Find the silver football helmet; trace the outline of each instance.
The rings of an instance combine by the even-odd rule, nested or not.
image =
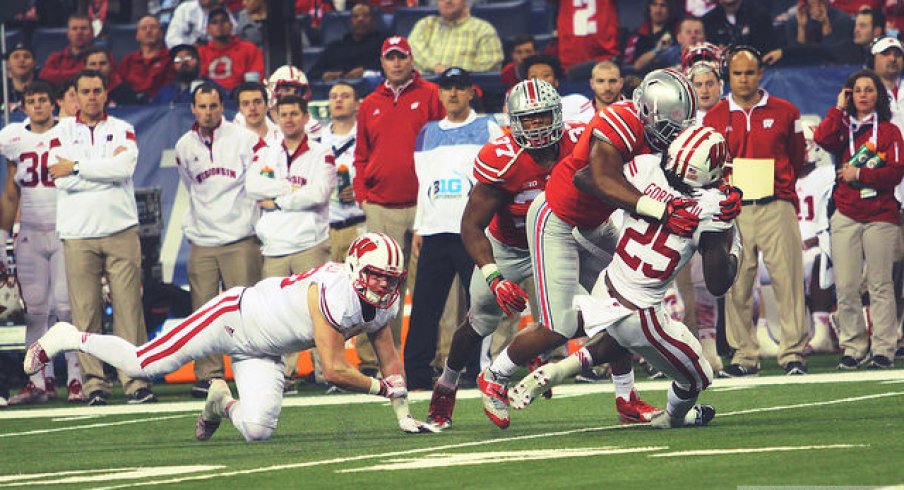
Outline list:
[[[564,130],[561,99],[555,87],[547,82],[536,78],[520,82],[513,87],[508,96],[506,104],[511,124],[512,137],[522,147],[528,149],[535,149],[547,147],[557,143],[562,137]],[[553,120],[547,125],[526,129],[521,118],[540,114],[550,112]]]
[[[680,72],[670,69],[659,69],[649,73],[633,93],[633,100],[640,118],[644,126],[644,131],[648,142],[656,151],[665,151],[680,131],[690,126],[695,122],[696,112],[696,93],[691,83]]]
[[[674,174],[688,185],[694,188],[704,187],[720,180],[723,175],[723,169],[731,160],[726,142],[722,135],[713,128],[700,125],[695,125],[681,131],[670,145],[668,151],[668,156],[664,166],[665,170]]]

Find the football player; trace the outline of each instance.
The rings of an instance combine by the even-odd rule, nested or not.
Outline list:
[[[345,264],[331,262],[301,274],[265,279],[252,287],[235,287],[214,298],[177,326],[146,344],[136,347],[116,336],[83,334],[69,323],[59,322],[26,351],[25,367],[27,373],[38,372],[56,352],[78,350],[95,356],[135,377],[151,378],[171,372],[193,359],[214,353],[231,354],[239,398],[235,400],[223,379],[211,382],[205,406],[196,423],[195,437],[202,441],[211,438],[223,418],[228,418],[247,441],[269,439],[276,427],[281,408],[284,380],[282,355],[317,346],[326,380],[345,389],[389,398],[401,429],[407,433],[436,432],[437,428],[415,420],[409,413],[406,382],[402,375],[402,364],[387,324],[399,311],[399,289],[405,278],[401,247],[387,235],[366,232],[351,244]],[[380,380],[363,375],[346,361],[344,342],[362,332],[369,334],[379,358],[384,379]]]
[[[651,421],[656,428],[707,425],[716,412],[708,405],[695,405],[699,393],[712,383],[712,368],[703,356],[700,344],[684,324],[671,318],[664,309],[663,300],[667,289],[677,273],[699,248],[703,257],[707,287],[716,296],[722,296],[731,285],[736,274],[740,251],[740,243],[731,217],[725,214],[722,204],[731,188],[721,180],[723,167],[729,158],[727,145],[723,137],[713,129],[702,126],[693,126],[681,132],[671,145],[666,156],[639,155],[625,166],[624,177],[645,195],[660,202],[678,201],[700,221],[692,236],[675,233],[665,223],[654,221],[638,212],[627,213],[612,262],[599,276],[590,296],[578,295],[574,302],[585,330],[593,339],[592,343],[561,362],[539,368],[510,390],[513,408],[522,409],[544,390],[584,367],[607,361],[625,348],[637,353],[674,380],[669,390],[667,412],[654,415]]]
[[[48,171],[49,149],[60,145],[56,122],[53,117],[54,101],[53,87],[38,79],[27,86],[24,93],[25,111],[29,118],[28,123],[12,123],[0,132],[0,151],[7,160],[8,171],[0,206],[0,244],[4,249],[18,212],[20,216],[20,227],[15,246],[17,261],[17,274],[23,300],[26,305],[26,343],[30,344],[46,332],[51,312],[60,321],[69,321],[71,316],[62,243],[56,233],[56,208],[57,190]],[[13,405],[41,403],[56,397],[53,363],[49,362],[45,370],[33,373],[24,389],[8,401]],[[68,402],[79,402],[86,399],[82,390],[80,370],[76,353],[66,353],[68,376]]]

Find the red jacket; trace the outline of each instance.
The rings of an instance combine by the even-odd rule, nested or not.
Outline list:
[[[557,24],[558,40],[558,56],[565,69],[582,62],[611,59],[618,55],[618,14],[613,0],[589,0],[585,2],[577,2],[570,0],[560,0]]]
[[[510,89],[520,81],[517,74],[517,70],[516,63],[513,61],[503,67],[500,73],[500,77],[503,88],[507,91]]]
[[[85,61],[84,51],[79,55],[74,55],[69,46],[50,54],[44,64],[39,74],[40,78],[53,84],[59,85],[68,80],[84,69]]]
[[[837,211],[853,220],[861,222],[875,222],[879,221],[898,224],[898,203],[894,196],[894,189],[904,175],[904,162],[902,162],[904,143],[899,129],[890,122],[884,121],[879,123],[875,144],[878,152],[885,153],[885,166],[878,168],[860,168],[859,181],[869,187],[876,189],[879,194],[875,197],[866,199],[860,198],[860,190],[839,179],[833,194]],[[825,118],[817,127],[814,133],[814,141],[834,155],[839,169],[850,157],[850,116],[844,116],[841,110],[833,106],[828,111]],[[872,138],[874,125],[867,124],[854,133],[854,146],[855,151]]]
[[[162,48],[156,54],[149,58],[144,58],[140,50],[128,54],[117,64],[117,72],[124,81],[130,85],[137,94],[145,94],[148,99],[152,98],[162,86],[171,81],[174,75],[174,68],[170,56],[169,49]]]
[[[789,102],[760,90],[763,98],[748,113],[738,106],[730,95],[715,105],[705,116],[704,125],[714,128],[721,133],[728,143],[730,155],[734,158],[768,158],[774,160],[774,191],[776,197],[792,202],[797,208],[798,202],[795,186],[798,174],[806,158],[806,146],[801,124],[799,110]]]
[[[414,151],[416,138],[420,130],[427,121],[443,119],[445,112],[439,100],[437,85],[420,78],[415,72],[413,79],[401,88],[397,96],[385,81],[372,93],[366,97],[358,109],[355,160],[356,175],[353,182],[356,199],[360,202],[366,201],[394,208],[408,207],[416,205],[418,184],[414,168]]]
[[[254,44],[240,39],[233,35],[229,42],[222,46],[212,41],[199,47],[199,55],[201,59],[202,75],[208,77],[223,86],[226,90],[230,91],[245,80],[244,73],[249,72],[255,72],[259,74],[259,81],[264,81],[264,56],[262,50]]]

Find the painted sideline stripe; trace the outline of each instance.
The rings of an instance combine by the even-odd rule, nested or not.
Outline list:
[[[93,406],[79,406],[45,409],[33,408],[0,410],[0,421],[4,420],[95,415],[154,414],[188,412],[198,412],[204,407],[204,401],[190,401],[185,401],[150,404]],[[765,376],[741,378],[715,379],[711,388],[727,388],[798,384],[814,384],[848,382],[881,381],[904,381],[904,370],[886,370],[824,373],[801,376]],[[293,396],[283,398],[282,407],[336,406],[363,403],[388,403],[385,398],[363,394],[343,394],[341,395]],[[614,387],[610,382],[600,384],[574,384],[555,387],[555,394],[575,396],[602,393],[613,393]],[[639,391],[665,391],[671,385],[671,380],[658,380],[656,381],[637,381],[636,386]],[[480,399],[480,393],[476,389],[458,390],[457,399]],[[409,393],[410,402],[429,401],[433,393],[428,391]]]
[[[608,426],[592,427],[519,436],[497,438],[480,441],[475,441],[375,454],[368,454],[315,461],[276,465],[265,467],[216,473],[164,480],[154,480],[106,487],[102,490],[108,490],[138,486],[170,484],[249,474],[264,473],[283,470],[335,464],[374,459],[381,459],[447,450],[526,440],[547,438],[582,433],[646,428],[646,424],[639,424],[627,425],[618,424]],[[763,412],[793,408],[851,402],[869,399],[904,395],[904,391],[885,393],[779,407],[768,407],[727,413],[721,416],[728,416],[759,412]]]
[[[648,455],[648,457],[672,457],[695,456],[716,456],[734,454],[744,454],[768,452],[777,452],[822,449],[843,449],[869,447],[869,444],[837,444],[833,445],[786,446],[751,448],[717,449],[678,451]]]
[[[0,433],[0,438],[5,438],[19,436],[33,435],[60,432],[87,429],[100,428],[149,422],[188,417],[188,414],[181,414],[179,415],[173,415],[129,420],[113,422],[103,422],[91,424],[60,427],[45,429],[39,429],[15,433]]]

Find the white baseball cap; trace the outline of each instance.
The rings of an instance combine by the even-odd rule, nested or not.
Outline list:
[[[900,41],[897,38],[888,36],[877,39],[874,43],[871,48],[871,54],[874,55],[882,53],[891,48],[895,48],[904,53],[904,47]]]

